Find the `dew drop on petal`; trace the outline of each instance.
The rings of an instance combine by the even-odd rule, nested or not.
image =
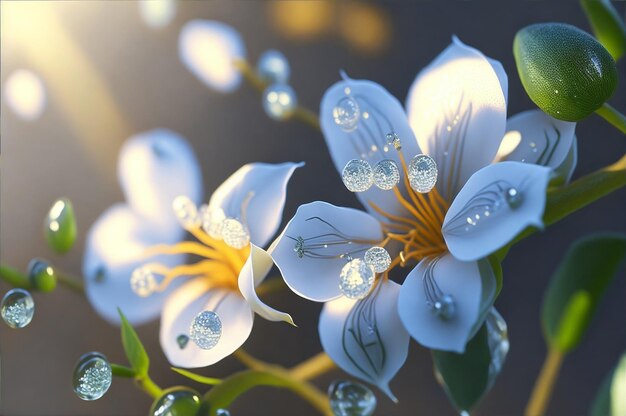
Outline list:
[[[391,190],[399,183],[400,179],[400,174],[399,169],[397,165],[394,160],[388,159],[384,159],[376,164],[373,170],[373,176],[374,184],[379,188],[383,190]]]
[[[362,384],[350,381],[340,380],[332,383],[329,387],[328,394],[331,407],[335,416],[370,416],[374,413],[377,403],[375,395],[369,388]]]
[[[196,228],[200,223],[200,219],[198,214],[198,210],[195,203],[190,199],[186,196],[179,196],[174,199],[173,204],[173,208],[174,212],[182,226],[186,229]]]
[[[149,415],[152,416],[172,416],[193,415],[197,414],[201,404],[201,395],[196,391],[187,387],[177,386],[165,390],[161,396],[152,403]]]
[[[506,188],[504,197],[506,202],[511,209],[516,209],[522,204],[523,200],[523,195],[516,187],[511,187],[507,189]]]
[[[211,349],[217,345],[221,337],[222,331],[222,324],[218,315],[212,311],[203,311],[194,318],[189,330],[189,337],[199,348],[207,350]]]
[[[15,288],[8,291],[4,296],[0,304],[0,312],[5,323],[12,328],[23,328],[29,324],[32,320],[34,313],[35,306],[34,301],[30,293],[23,289]]]
[[[351,159],[345,166],[342,172],[342,177],[345,187],[352,192],[363,192],[369,189],[373,183],[373,171],[369,163],[365,160]]]
[[[434,160],[427,155],[419,154],[414,157],[411,161],[408,168],[408,176],[411,188],[419,193],[427,193],[435,186],[438,174],[437,166]]]
[[[285,84],[288,82],[290,74],[290,66],[288,61],[284,54],[277,50],[268,50],[262,54],[257,63],[257,75],[264,81],[271,84],[277,83],[280,84]]]
[[[441,297],[434,302],[432,306],[434,314],[438,317],[443,320],[450,320],[455,316],[456,312],[456,304],[453,297],[447,294]]]
[[[488,342],[491,358],[488,379],[488,384],[491,385],[494,383],[496,378],[501,371],[509,350],[508,329],[505,321],[495,308],[492,307],[486,318],[485,323],[487,328],[488,338]]]
[[[222,240],[223,228],[223,224],[226,217],[224,211],[220,208],[209,210],[208,208],[202,211],[202,226],[205,232],[212,238],[218,240]]]
[[[236,249],[241,249],[245,247],[249,244],[250,240],[250,236],[246,226],[236,219],[228,218],[222,222],[222,237],[225,243],[229,246]]]
[[[391,258],[389,254],[385,248],[381,247],[372,247],[365,252],[364,259],[365,263],[373,269],[377,273],[382,273],[386,271],[389,267],[391,263]]]
[[[157,289],[158,285],[154,274],[149,267],[142,266],[135,269],[132,274],[130,280],[130,284],[132,291],[136,294],[141,297],[146,297],[150,295]]]
[[[401,143],[399,136],[395,133],[387,133],[386,136],[387,143],[393,146],[396,150],[400,150],[402,148]]]
[[[184,349],[187,345],[189,341],[189,337],[188,336],[184,334],[181,334],[177,336],[176,341],[180,349]]]
[[[347,132],[355,130],[358,124],[360,117],[360,107],[355,99],[351,97],[342,97],[333,109],[333,117],[336,124],[343,130]]]
[[[267,115],[271,118],[277,120],[284,120],[292,115],[297,106],[297,98],[295,92],[291,86],[284,84],[273,84],[266,88],[263,94],[263,107]]]
[[[340,291],[347,297],[351,299],[360,299],[366,296],[369,292],[374,282],[375,274],[373,269],[360,259],[353,259],[344,266],[340,272],[339,285]]]
[[[110,386],[112,381],[112,372],[111,367],[107,359],[103,354],[96,352],[91,352],[81,356],[74,369],[73,378],[73,385],[75,393],[80,399],[89,401],[99,399],[106,393]]]

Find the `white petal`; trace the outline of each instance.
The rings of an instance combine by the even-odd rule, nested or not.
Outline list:
[[[348,161],[352,159],[365,159],[373,166],[382,159],[391,159],[396,161],[398,168],[402,169],[397,152],[393,146],[387,143],[386,134],[395,132],[401,140],[402,148],[405,158],[409,159],[420,152],[418,145],[412,130],[408,123],[405,111],[399,101],[380,85],[366,80],[353,80],[346,77],[329,88],[322,99],[320,111],[320,124],[334,163],[340,175]],[[357,193],[357,196],[367,210],[376,216],[368,201],[372,201],[385,211],[392,214],[405,215],[406,211],[390,191],[384,191],[373,185],[368,191]],[[340,101],[347,98],[355,100],[358,105],[360,117],[354,130],[347,131],[335,122],[334,111]],[[399,188],[404,189],[402,181]]]
[[[187,141],[178,134],[166,129],[156,129],[133,136],[126,141],[121,149],[118,164],[118,177],[128,204],[138,213],[163,227],[182,236],[185,231],[178,225],[178,221],[173,211],[172,202],[177,196],[184,195],[188,197],[197,204],[201,202],[203,190],[201,172],[196,156]]]
[[[520,113],[510,118],[507,123],[507,135],[517,132],[520,139],[519,143],[514,150],[499,160],[517,161],[545,166],[558,170],[565,164],[564,174],[568,176],[573,168],[572,164],[568,163],[568,156],[572,157],[571,153],[575,142],[575,131],[576,123],[558,120],[549,116],[541,110],[537,109]]]
[[[176,242],[176,238],[168,234],[159,234],[152,224],[142,218],[125,204],[118,204],[108,209],[92,226],[88,233],[83,264],[83,275],[85,280],[86,294],[93,307],[103,318],[114,324],[119,324],[118,306],[132,324],[140,324],[156,318],[168,293],[175,288],[175,284],[164,292],[154,294],[145,298],[140,297],[131,290],[130,277],[135,268],[149,261],[155,261],[171,267],[184,263],[185,256],[179,255],[154,257],[148,259],[141,257],[145,250],[152,245],[163,243],[171,244]]]
[[[238,218],[248,226],[251,243],[260,246],[265,246],[277,230],[282,220],[283,209],[286,197],[286,187],[295,169],[304,165],[303,163],[294,163],[288,162],[280,164],[252,163],[245,165],[238,170],[219,186],[210,199],[209,210],[222,209],[227,217]]]
[[[190,368],[207,366],[215,363],[228,356],[241,346],[247,340],[252,328],[254,315],[245,299],[235,291],[221,288],[212,288],[209,281],[203,278],[196,278],[182,286],[167,298],[162,315],[160,333],[160,340],[161,346],[170,363],[174,366]],[[207,350],[199,348],[193,341],[189,340],[185,347],[181,348],[176,340],[179,335],[189,335],[189,329],[195,317],[201,312],[206,310],[215,312],[220,318],[222,325],[222,333],[220,339],[214,348]]]
[[[488,262],[463,262],[456,259],[449,253],[437,259],[429,258],[421,261],[407,276],[401,288],[398,303],[398,311],[404,325],[414,339],[427,348],[462,353],[465,349],[466,344],[480,327],[493,302],[495,295],[495,279]],[[449,320],[443,320],[434,313],[425,291],[426,283],[436,283],[440,295],[450,295],[454,300],[456,312]]]
[[[325,304],[320,316],[319,327],[320,340],[325,351],[339,367],[351,375],[376,385],[393,400],[397,401],[389,388],[389,383],[405,362],[408,353],[409,337],[398,316],[397,303],[400,286],[394,282],[389,280],[378,285],[367,298],[357,301],[343,297]]]
[[[503,81],[504,73],[497,68],[481,52],[462,43],[457,38],[453,38],[453,43],[447,48],[428,66],[420,72],[410,89],[407,101],[407,108],[410,124],[414,131],[422,150],[436,160],[439,170],[438,190],[450,201],[471,175],[479,169],[491,163],[496,153],[505,131],[506,115],[506,94],[503,90],[506,86]]]
[[[367,249],[375,245],[383,239],[382,229],[378,221],[365,212],[349,208],[337,207],[324,202],[317,202],[301,205],[280,236],[270,249],[270,253],[289,287],[300,296],[311,300],[323,302],[342,296],[339,287],[339,275],[346,262],[347,253],[355,258],[362,257]],[[304,239],[304,254],[301,258],[295,249],[298,237]],[[312,249],[311,244],[318,244]],[[344,254],[344,258],[338,257]],[[328,243],[328,247],[323,246]]]
[[[179,56],[184,65],[207,86],[220,92],[226,93],[234,91],[241,84],[241,73],[233,64],[236,60],[245,58],[245,46],[238,32],[230,26],[220,22],[205,20],[194,20],[187,23],[181,31],[179,38]]]
[[[238,283],[241,294],[246,300],[254,312],[255,312],[265,319],[272,321],[285,321],[295,326],[292,318],[289,314],[281,312],[267,305],[259,299],[255,289],[265,278],[274,264],[270,255],[265,251],[251,243],[251,247],[250,255],[239,274]]]
[[[518,162],[501,162],[484,168],[473,175],[456,197],[447,213],[442,227],[443,235],[449,250],[456,258],[465,261],[483,258],[505,245],[528,226],[543,227],[542,219],[545,207],[547,186],[550,179],[552,170],[546,167]],[[508,202],[506,195],[509,189],[515,189],[522,201],[515,207]]]
[[[564,180],[565,183],[569,183],[577,165],[577,137],[574,135],[572,145],[569,152],[564,161],[560,166],[556,168],[555,173]]]

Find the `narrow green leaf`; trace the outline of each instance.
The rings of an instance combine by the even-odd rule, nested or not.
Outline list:
[[[562,352],[568,352],[579,344],[606,289],[615,276],[619,267],[626,255],[626,235],[620,234],[598,234],[581,239],[572,245],[554,274],[544,298],[542,310],[542,322],[547,342]]]
[[[624,353],[620,359],[615,369],[611,370],[609,374],[604,379],[592,403],[590,411],[590,416],[618,416],[626,414],[626,353]]]
[[[140,339],[133,328],[127,320],[122,312],[118,307],[118,312],[121,319],[121,329],[122,343],[128,360],[138,377],[144,376],[148,373],[149,365],[149,358]]]
[[[136,372],[131,368],[124,366],[116,364],[111,363],[111,367],[113,376],[127,378],[133,378],[136,376]]]
[[[172,370],[180,374],[185,377],[202,384],[213,385],[219,384],[222,380],[199,375],[189,371],[179,368],[171,367]]]
[[[485,394],[489,386],[489,367],[491,359],[488,343],[488,333],[485,325],[484,325],[467,345],[464,353],[460,354],[452,352],[433,350],[433,358],[436,374],[453,404],[460,410],[470,411]]]
[[[583,10],[584,10],[591,25],[593,32],[596,37],[616,60],[623,56],[626,51],[626,25],[618,13],[609,0],[580,0]]]
[[[12,286],[20,288],[29,289],[33,288],[27,276],[21,273],[17,270],[11,267],[3,265],[0,265],[0,278]]]

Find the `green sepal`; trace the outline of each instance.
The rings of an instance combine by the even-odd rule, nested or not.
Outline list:
[[[179,368],[171,367],[172,370],[185,377],[202,384],[210,385],[214,385],[218,384],[222,381],[221,379],[213,378],[208,377],[199,375],[189,371]]]
[[[122,312],[118,307],[118,311],[121,321],[121,332],[122,342],[127,358],[137,377],[143,377],[148,374],[149,364],[149,358],[141,341],[133,328],[127,320]]]
[[[77,228],[76,221],[72,204],[70,200],[65,198],[61,198],[54,203],[45,219],[44,228],[44,233],[49,246],[57,252],[63,254],[69,251],[75,243],[77,235]]]
[[[580,0],[581,5],[591,25],[594,34],[609,52],[616,61],[623,56],[626,51],[626,25],[618,13],[609,0]]]
[[[590,416],[618,416],[626,414],[626,352],[621,357],[617,365],[604,379],[592,403],[590,411]]]
[[[542,324],[547,342],[554,348],[564,353],[569,352],[579,344],[585,332],[606,289],[615,276],[619,267],[626,255],[626,235],[620,234],[597,234],[580,239],[572,245],[552,277],[544,298],[542,310]]]
[[[559,23],[544,23],[530,25],[518,31],[514,39],[513,50],[520,79],[528,95],[536,105],[551,116],[561,120],[578,121],[584,118],[602,106],[612,95],[616,88],[618,78],[616,64],[610,53],[591,35],[573,26]]]

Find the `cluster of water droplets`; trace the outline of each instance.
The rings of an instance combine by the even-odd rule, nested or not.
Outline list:
[[[448,294],[444,294],[432,303],[433,313],[438,317],[443,320],[449,320],[453,318],[456,314],[456,303],[452,295]]]
[[[334,381],[329,387],[328,396],[332,411],[335,416],[371,416],[375,411],[377,403],[375,395],[369,388],[362,384],[345,380]]]
[[[101,398],[108,390],[112,381],[112,371],[110,363],[103,354],[96,352],[91,352],[81,356],[75,367],[73,375],[73,385],[75,394],[81,399],[89,401]]]
[[[222,323],[217,313],[207,310],[199,313],[193,320],[189,329],[189,338],[200,348],[206,350],[214,348],[218,343],[222,334]]]
[[[148,297],[158,289],[158,284],[155,276],[151,269],[147,266],[141,266],[134,270],[131,276],[130,280],[130,284],[132,291],[136,294],[141,297]]]
[[[347,96],[340,99],[336,106],[333,109],[333,118],[335,122],[343,131],[350,132],[355,130],[361,117],[361,111],[357,101],[352,96]],[[351,90],[347,89],[348,93]]]
[[[372,247],[365,252],[364,259],[347,257],[348,262],[344,266],[341,271],[339,277],[339,288],[343,295],[351,299],[362,299],[369,293],[374,283],[376,273],[383,273],[391,266],[391,258],[388,252],[382,247]]]
[[[27,326],[32,320],[35,308],[34,300],[29,292],[23,289],[15,288],[8,291],[4,296],[0,304],[0,313],[5,323],[12,328],[18,329]]]
[[[290,66],[288,61],[284,55],[279,51],[275,50],[269,50],[262,54],[257,63],[257,75],[262,81],[268,85],[264,91],[262,101],[264,110],[269,117],[276,120],[284,120],[288,118],[293,114],[297,107],[297,97],[295,92],[292,87],[288,84],[290,73]]]

